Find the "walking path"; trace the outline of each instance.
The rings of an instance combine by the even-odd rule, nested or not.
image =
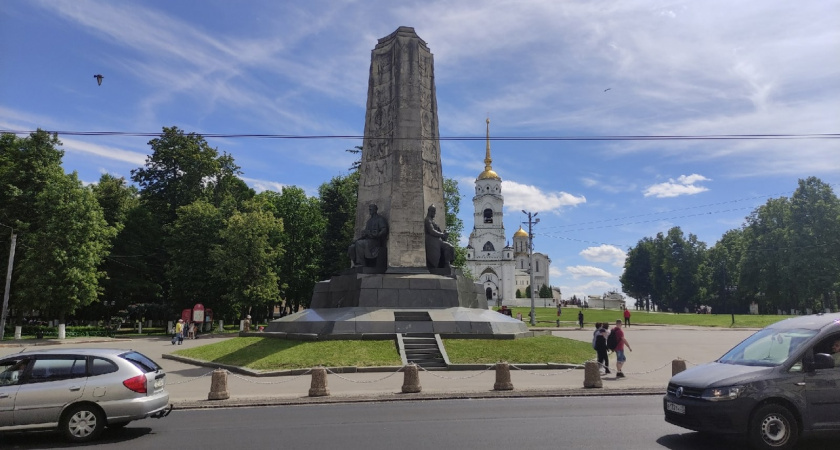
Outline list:
[[[313,378],[310,373],[295,376],[257,377],[228,372],[227,382],[228,400],[208,401],[213,369],[170,358],[169,353],[177,349],[200,346],[232,336],[204,336],[196,340],[185,340],[183,346],[172,346],[168,337],[157,337],[126,339],[76,338],[63,340],[5,341],[0,346],[0,356],[18,352],[25,346],[53,344],[80,347],[99,347],[132,349],[142,352],[158,362],[167,373],[167,389],[175,408],[194,408],[230,406],[367,401],[390,401],[418,399],[548,396],[663,394],[670,378],[673,359],[684,359],[689,367],[714,360],[757,330],[753,329],[730,329],[672,326],[635,325],[625,330],[626,337],[634,351],[626,351],[627,361],[624,367],[626,378],[616,379],[614,375],[602,376],[603,388],[583,389],[584,373],[583,369],[536,369],[529,365],[511,365],[510,376],[514,389],[510,391],[495,391],[496,369],[430,371],[420,370],[419,383],[423,391],[414,395],[400,393],[406,376],[396,368],[381,368],[379,372],[335,373],[328,370],[327,385],[330,395],[325,397],[308,397]],[[555,329],[549,329],[553,335],[590,342],[594,329]]]

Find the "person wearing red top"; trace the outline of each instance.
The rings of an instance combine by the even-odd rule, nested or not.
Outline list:
[[[616,334],[617,345],[615,351],[617,359],[616,366],[617,371],[616,378],[624,378],[625,376],[622,371],[622,368],[626,360],[624,352],[625,345],[632,353],[630,345],[626,338],[622,329],[622,320],[618,319],[612,333]]]
[[[631,314],[629,310],[625,306],[623,316],[624,314],[624,326],[629,327],[630,325],[630,320]]]

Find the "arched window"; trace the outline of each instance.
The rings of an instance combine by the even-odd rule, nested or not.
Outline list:
[[[536,263],[536,271],[537,273],[540,272],[539,265],[539,260],[537,260]]]
[[[489,241],[488,241],[484,244],[483,249],[483,251],[494,251],[494,247],[492,243]]]
[[[492,209],[488,208],[486,209],[485,209],[483,213],[484,219],[484,223],[493,223],[493,213]]]

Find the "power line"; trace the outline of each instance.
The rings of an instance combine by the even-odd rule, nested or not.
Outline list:
[[[583,136],[503,136],[491,137],[490,141],[653,141],[676,140],[680,141],[703,140],[779,140],[802,139],[840,139],[840,133],[815,134],[734,134],[712,135],[605,135]],[[236,139],[240,138],[263,139],[317,140],[362,140],[366,137],[362,135],[304,135],[282,134],[194,133],[205,138],[219,138]],[[43,130],[49,133],[70,136],[116,136],[139,137],[163,137],[163,132],[96,131]],[[485,141],[487,136],[440,136],[435,140],[444,141]],[[20,135],[26,135],[36,132],[36,130],[0,130],[0,133]],[[395,140],[414,140],[417,138],[410,138],[388,137]]]

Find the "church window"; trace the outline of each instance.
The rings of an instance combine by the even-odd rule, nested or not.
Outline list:
[[[540,272],[539,265],[539,260],[537,260],[536,263],[536,272]]]
[[[483,249],[483,251],[494,251],[494,247],[492,243],[489,241],[488,241],[484,244]]]
[[[483,213],[484,217],[484,223],[493,223],[493,213],[492,209],[488,208],[486,209],[485,209]]]

